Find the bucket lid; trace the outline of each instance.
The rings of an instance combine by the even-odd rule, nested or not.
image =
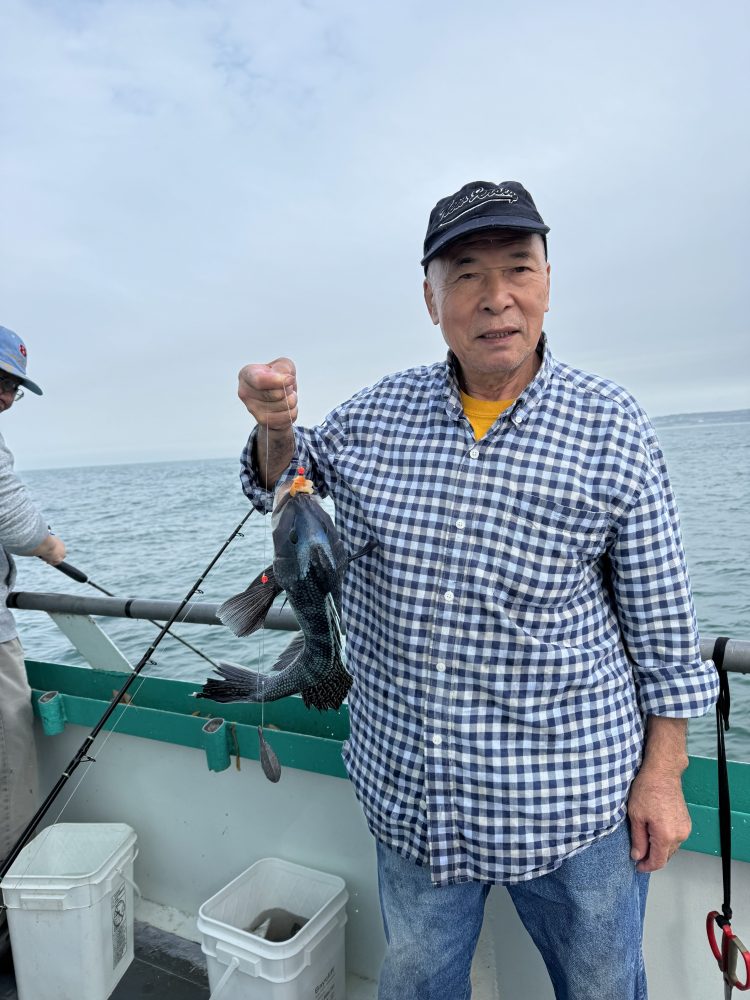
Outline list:
[[[53,884],[68,887],[99,882],[106,878],[121,854],[134,847],[136,840],[135,830],[123,823],[54,824],[45,829],[26,845],[14,862],[2,882],[2,888],[15,888],[21,885]]]

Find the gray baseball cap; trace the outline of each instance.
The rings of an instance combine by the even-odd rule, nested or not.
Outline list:
[[[27,348],[15,332],[0,325],[0,373],[5,372],[18,378],[19,382],[35,394],[42,395],[42,390],[39,386],[26,376],[27,356]]]

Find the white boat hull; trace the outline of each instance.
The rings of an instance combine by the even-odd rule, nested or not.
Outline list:
[[[96,748],[96,764],[81,767],[71,785],[80,784],[60,817],[67,822],[126,822],[137,831],[139,851],[134,878],[142,890],[141,916],[185,937],[200,940],[195,923],[199,906],[251,864],[262,857],[278,857],[344,877],[349,893],[346,951],[347,971],[366,980],[376,980],[384,948],[378,903],[374,845],[348,781],[286,766],[278,786],[267,781],[256,761],[242,759],[240,772],[234,766],[220,773],[208,772],[202,750],[113,733]],[[720,860],[711,856],[682,850],[666,869],[652,876],[645,940],[645,952],[651,1000],[700,1000],[721,995],[722,981],[705,939],[705,915],[720,905],[722,890]],[[554,1000],[542,961],[520,923],[507,894],[500,888],[492,890],[474,968],[475,1000],[521,997]],[[84,738],[85,728],[69,724],[61,735],[45,737],[37,720],[43,790],[51,786]],[[750,941],[750,863],[733,862],[733,886],[736,933]],[[608,941],[591,941],[606,963]],[[66,789],[52,815],[56,818],[70,792]]]

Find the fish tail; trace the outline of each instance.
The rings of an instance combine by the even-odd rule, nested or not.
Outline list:
[[[201,691],[195,695],[199,698],[205,698],[222,703],[238,701],[261,701],[263,694],[262,687],[263,675],[225,662],[220,662],[216,669],[223,679],[208,678]]]

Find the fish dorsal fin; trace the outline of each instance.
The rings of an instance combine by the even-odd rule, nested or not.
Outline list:
[[[274,600],[283,589],[279,584],[274,574],[273,567],[269,566],[253,580],[246,590],[228,599],[217,610],[217,615],[223,624],[227,625],[236,636],[250,635],[263,625],[266,616]]]
[[[287,647],[273,666],[272,670],[277,671],[281,671],[290,665],[304,648],[305,640],[304,634],[300,633],[300,635],[296,636]]]
[[[372,552],[379,544],[376,539],[372,539],[352,555],[348,556],[347,563],[348,564]]]

